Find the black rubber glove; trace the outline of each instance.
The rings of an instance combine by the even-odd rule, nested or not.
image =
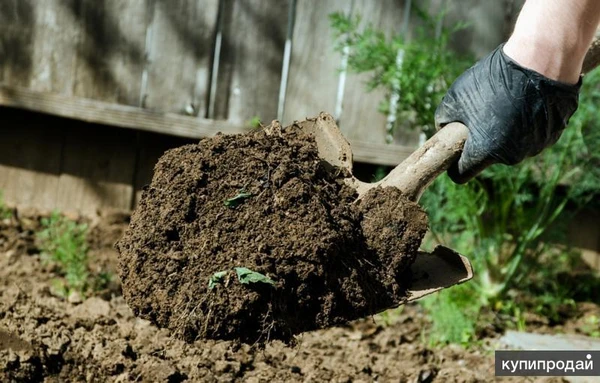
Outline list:
[[[582,80],[573,85],[551,80],[536,72],[520,66],[503,52],[501,45],[462,74],[452,85],[444,97],[435,114],[436,125],[438,129],[451,122],[461,122],[469,128],[469,134],[463,152],[458,162],[452,165],[447,172],[454,182],[460,184],[466,182],[494,163],[513,165],[539,153],[545,148],[552,145],[557,141],[573,113],[577,110],[579,92]]]

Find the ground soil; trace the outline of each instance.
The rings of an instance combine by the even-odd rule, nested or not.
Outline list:
[[[70,302],[53,294],[51,286],[56,275],[51,268],[42,265],[32,234],[39,229],[39,214],[21,212],[15,217],[0,221],[0,381],[59,382],[180,382],[404,382],[487,382],[493,380],[493,352],[497,336],[491,331],[469,350],[454,346],[431,348],[426,341],[430,323],[418,305],[405,305],[402,310],[352,322],[347,325],[301,334],[298,342],[293,348],[278,341],[270,342],[262,349],[228,341],[201,340],[190,343],[172,337],[167,329],[160,329],[148,321],[135,317],[121,295],[118,280],[99,296],[93,296],[85,300]],[[128,216],[109,212],[90,222],[91,268],[96,271],[117,269],[117,254],[111,247],[126,229]],[[581,329],[584,312],[600,315],[600,306],[588,304],[573,310],[573,319],[557,327],[541,326],[545,332],[577,333]],[[530,378],[531,382],[562,382],[561,378]],[[502,380],[509,382],[521,382],[520,378]],[[539,321],[532,320],[533,328],[539,328]]]
[[[132,216],[130,227],[116,246],[120,254],[119,269],[125,300],[137,315],[173,332],[177,336],[188,341],[200,338],[236,340],[251,344],[277,339],[290,342],[297,333],[343,324],[397,305],[405,300],[409,277],[408,271],[427,229],[427,216],[418,205],[407,200],[396,188],[372,190],[360,203],[354,204],[358,194],[343,181],[349,175],[345,169],[334,167],[320,158],[314,138],[294,126],[283,128],[276,124],[266,128],[239,135],[220,135],[168,151],[158,161],[151,184],[144,189],[139,206]],[[272,279],[273,284],[261,282],[242,284],[233,270],[238,267],[244,267]],[[222,272],[226,275],[212,277]]]

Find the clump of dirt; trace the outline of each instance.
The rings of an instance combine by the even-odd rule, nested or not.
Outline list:
[[[405,199],[397,189],[389,188],[372,191],[361,203],[353,204],[358,195],[344,181],[348,171],[330,165],[320,158],[314,138],[294,126],[283,128],[275,123],[268,128],[237,135],[220,135],[189,145],[167,151],[157,163],[151,184],[146,187],[126,233],[115,246],[120,254],[119,271],[125,300],[137,315],[171,331],[189,342],[197,338],[228,339],[251,343],[277,339],[288,341],[301,332],[337,325],[375,313],[405,300],[408,277],[407,273],[427,228],[427,217],[418,205]]]

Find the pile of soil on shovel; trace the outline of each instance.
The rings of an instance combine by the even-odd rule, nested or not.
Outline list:
[[[158,161],[151,184],[144,188],[140,202],[124,235],[115,246],[119,253],[119,269],[124,297],[136,315],[168,329],[177,337],[189,341],[201,338],[232,340],[254,344],[276,339],[288,342],[301,332],[343,324],[354,319],[370,315],[405,301],[411,264],[427,228],[427,216],[418,205],[405,199],[397,189],[389,188],[372,190],[359,204],[353,204],[358,195],[342,181],[348,174],[345,169],[337,168],[319,158],[314,138],[293,126],[283,128],[275,123],[267,128],[236,135],[220,135],[168,151]]]

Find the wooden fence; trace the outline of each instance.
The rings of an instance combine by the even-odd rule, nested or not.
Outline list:
[[[9,202],[40,207],[90,212],[102,207],[129,209],[134,206],[136,192],[150,177],[153,164],[165,149],[189,141],[172,138],[196,139],[220,132],[233,133],[244,131],[255,116],[267,123],[276,118],[285,124],[326,111],[335,115],[359,162],[394,165],[415,149],[418,132],[403,133],[392,146],[385,143],[385,116],[377,111],[377,105],[386,95],[381,91],[367,93],[364,84],[365,76],[340,76],[342,57],[335,50],[328,15],[336,11],[361,15],[365,23],[372,23],[389,34],[399,33],[407,3],[399,0],[48,0],[1,0],[0,5],[0,106],[45,114],[24,113],[4,109],[0,130],[3,150],[0,154],[0,186]],[[461,1],[451,6],[447,21],[470,18],[478,22],[486,21],[485,33],[477,32],[462,36],[459,45],[466,49],[486,51],[502,40],[506,27],[512,21],[501,12],[509,2]],[[447,1],[433,0],[425,5],[438,10]]]

